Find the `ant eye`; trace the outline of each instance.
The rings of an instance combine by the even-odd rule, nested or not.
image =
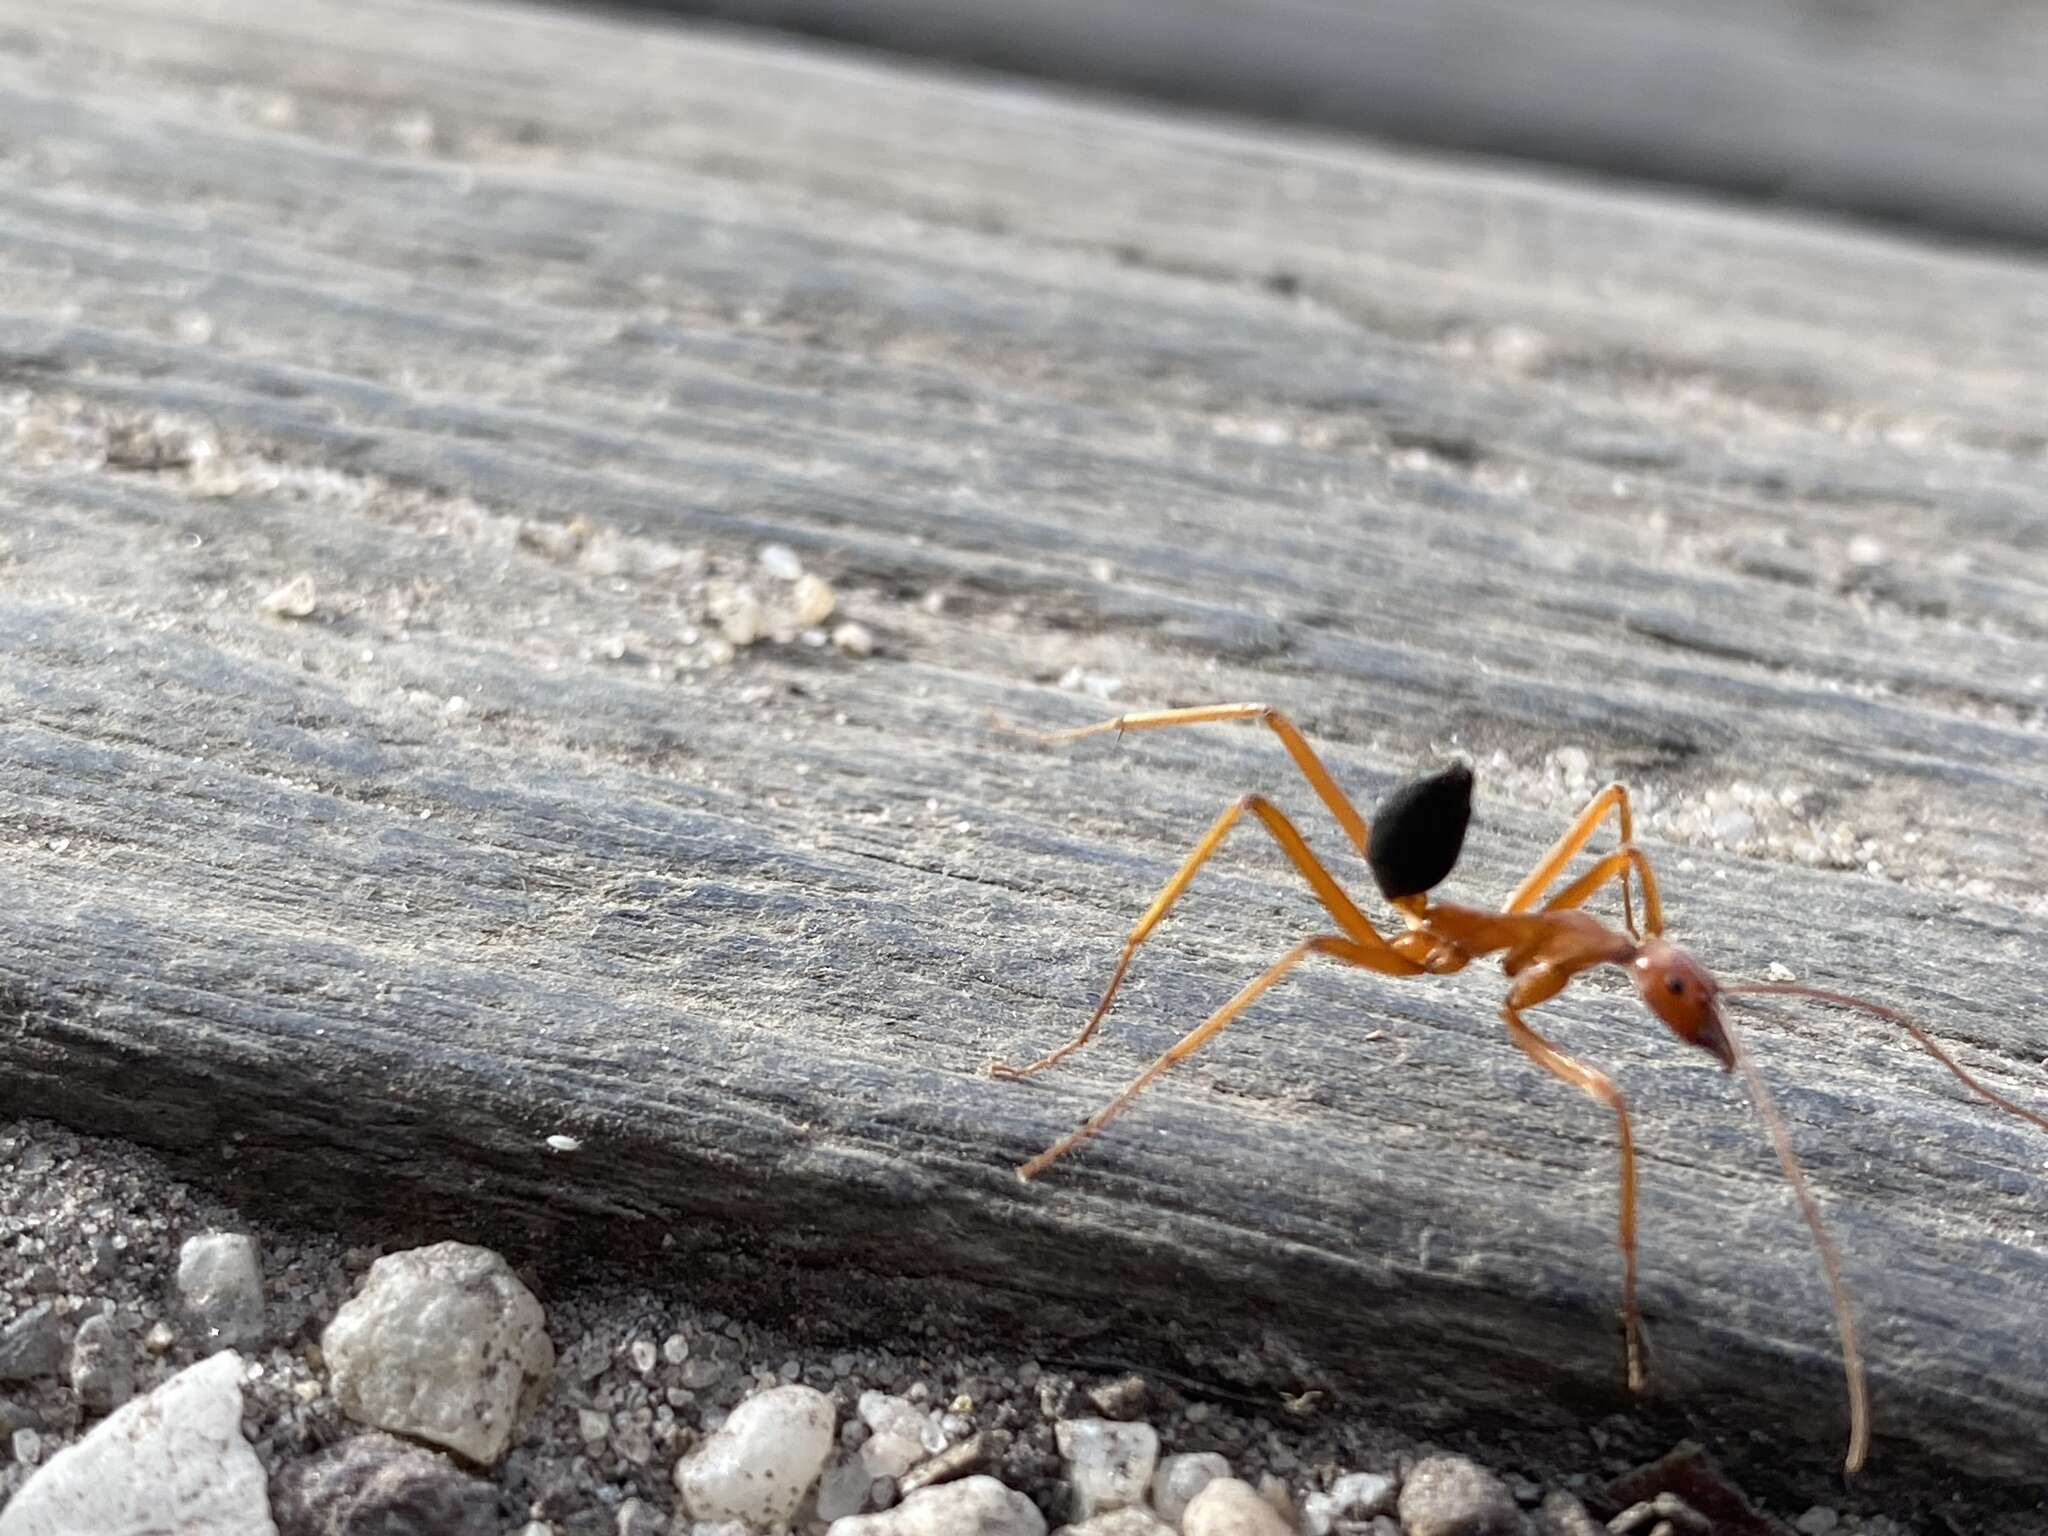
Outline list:
[[[1685,983],[1682,977],[1674,975],[1667,978],[1666,983],[1667,990],[1674,995],[1684,994],[1685,988]]]

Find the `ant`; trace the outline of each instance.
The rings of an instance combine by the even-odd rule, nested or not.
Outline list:
[[[1034,738],[1056,745],[1099,734],[1224,722],[1252,722],[1270,728],[1370,869],[1383,895],[1407,926],[1391,939],[1383,937],[1313,853],[1290,820],[1266,797],[1247,793],[1224,809],[1132,929],[1094,1014],[1071,1040],[1025,1067],[992,1064],[992,1075],[1022,1079],[1045,1071],[1087,1043],[1101,1025],[1137,952],[1240,820],[1248,814],[1268,829],[1342,932],[1303,939],[1157,1059],[1090,1119],[1016,1170],[1027,1181],[1103,1129],[1166,1070],[1192,1056],[1302,961],[1314,955],[1399,978],[1455,973],[1477,958],[1498,954],[1511,984],[1500,1014],[1514,1043],[1541,1068],[1614,1111],[1621,1144],[1619,1242],[1623,1258],[1622,1313],[1629,1387],[1641,1392],[1646,1382],[1637,1289],[1637,1174],[1627,1101],[1608,1076],[1557,1047],[1525,1020],[1524,1012],[1555,997],[1583,972],[1608,964],[1627,970],[1644,1005],[1679,1039],[1706,1052],[1744,1080],[1813,1238],[1832,1296],[1849,1398],[1848,1473],[1861,1469],[1869,1447],[1868,1392],[1840,1260],[1765,1082],[1720,1012],[1719,999],[1730,994],[1797,995],[1863,1012],[1899,1026],[1977,1096],[2048,1131],[2048,1120],[1982,1084],[1918,1026],[1890,1007],[1791,982],[1723,985],[1689,952],[1666,940],[1659,889],[1647,855],[1635,844],[1628,791],[1617,782],[1597,793],[1499,911],[1432,900],[1429,894],[1455,868],[1469,823],[1473,775],[1464,763],[1396,789],[1379,808],[1371,830],[1296,726],[1278,710],[1262,703],[1233,703],[1138,713]],[[1546,901],[1546,894],[1612,814],[1620,844]],[[1616,931],[1582,909],[1609,882],[1620,883],[1625,931]],[[1640,883],[1643,921],[1638,927],[1630,880]]]

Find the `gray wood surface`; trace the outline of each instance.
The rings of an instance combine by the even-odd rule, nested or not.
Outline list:
[[[1401,142],[1669,180],[1793,206],[1834,209],[1968,235],[2039,245],[2048,235],[2048,158],[2042,155],[2048,9],[2037,0],[1958,0],[1935,7],[1894,0],[1724,0],[1709,7],[1686,0],[1370,0],[1124,0],[1086,7],[1059,0],[637,0],[640,4],[1187,104],[1376,135]]]
[[[311,1211],[352,1204],[613,1253],[745,1253],[974,1290],[989,1321],[1140,1358],[1221,1359],[1380,1404],[1422,1397],[1445,1425],[1587,1421],[1621,1407],[1611,1125],[1507,1045],[1490,968],[1424,984],[1305,972],[1072,1163],[1030,1189],[1009,1174],[1318,919],[1273,850],[1245,834],[1148,950],[1103,1041],[1038,1085],[991,1082],[984,1065],[1062,1040],[1093,1001],[1124,929],[1214,812],[1247,787],[1275,793],[1334,859],[1341,843],[1264,734],[1221,729],[1041,751],[990,722],[1075,723],[1118,708],[1252,696],[1293,710],[1365,804],[1453,748],[1479,762],[1482,805],[1455,892],[1503,893],[1601,778],[1637,784],[1677,935],[1735,978],[1778,966],[1909,1009],[2003,1090],[2041,1104],[2048,484],[2037,388],[2048,359],[2048,273],[2036,266],[1267,131],[1215,127],[658,26],[455,6],[13,1],[0,60],[0,637],[0,1106],[175,1147]],[[2008,1508],[2041,1473],[2048,1351],[2042,1136],[1974,1104],[1905,1041],[1820,1009],[1741,1013],[1845,1249],[1871,1356],[1879,1437],[1868,1507]],[[1823,1494],[1842,1419],[1827,1302],[1795,1210],[1737,1089],[1609,986],[1576,990],[1542,1017],[1632,1095],[1645,1151],[1644,1289],[1656,1350],[1652,1421],[1705,1434],[1746,1476]],[[829,578],[877,654],[769,642],[700,670],[694,572],[744,570],[772,538]],[[264,595],[309,570],[320,597],[303,620],[266,612]],[[1114,705],[1060,680],[1117,678]]]

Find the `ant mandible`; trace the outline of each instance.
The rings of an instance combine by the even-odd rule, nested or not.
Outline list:
[[[1133,927],[1094,1014],[1071,1040],[1028,1066],[991,1065],[992,1075],[1020,1079],[1043,1072],[1088,1042],[1106,1015],[1137,952],[1239,820],[1249,813],[1267,828],[1342,931],[1302,940],[1161,1056],[1085,1123],[1017,1170],[1026,1181],[1105,1128],[1157,1077],[1192,1056],[1304,959],[1316,955],[1398,978],[1458,972],[1474,959],[1498,953],[1511,984],[1500,1014],[1514,1043],[1538,1066],[1615,1112],[1620,1143],[1622,1310],[1629,1386],[1640,1392],[1646,1381],[1637,1296],[1637,1163],[1626,1100],[1606,1074],[1563,1051],[1528,1024],[1523,1012],[1556,997],[1578,974],[1606,964],[1626,968],[1644,1004],[1674,1034],[1742,1076],[1813,1237],[1832,1296],[1847,1385],[1850,1425],[1846,1470],[1859,1471],[1869,1450],[1869,1415],[1863,1367],[1840,1261],[1767,1086],[1718,1008],[1728,994],[1798,995],[1861,1011],[1899,1026],[1979,1097],[2046,1130],[2048,1120],[1983,1085],[1919,1027],[1892,1009],[1858,998],[1791,983],[1720,984],[1693,955],[1664,939],[1661,899],[1649,859],[1634,842],[1628,791],[1618,782],[1600,790],[1498,912],[1429,898],[1456,865],[1469,821],[1472,774],[1463,763],[1403,787],[1384,801],[1370,829],[1296,726],[1278,711],[1262,703],[1233,703],[1132,714],[1035,738],[1053,745],[1104,733],[1234,721],[1260,723],[1271,729],[1369,867],[1383,895],[1405,920],[1405,932],[1384,938],[1308,847],[1290,820],[1264,796],[1247,793],[1223,811]],[[1546,901],[1546,894],[1611,813],[1620,845]],[[1610,881],[1620,883],[1626,933],[1612,929],[1582,909]],[[1637,924],[1630,877],[1640,882],[1644,922]]]

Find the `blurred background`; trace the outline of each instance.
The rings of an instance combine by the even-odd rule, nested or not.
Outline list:
[[[1067,0],[653,0],[647,8],[779,29],[870,47],[1228,111],[1347,129],[1419,145],[1527,159],[1709,188],[1758,199],[1851,213],[1978,238],[2034,244],[2048,238],[2048,6],[2037,0],[1960,0],[1936,6],[1894,0],[1572,0],[1130,0],[1088,5]]]

